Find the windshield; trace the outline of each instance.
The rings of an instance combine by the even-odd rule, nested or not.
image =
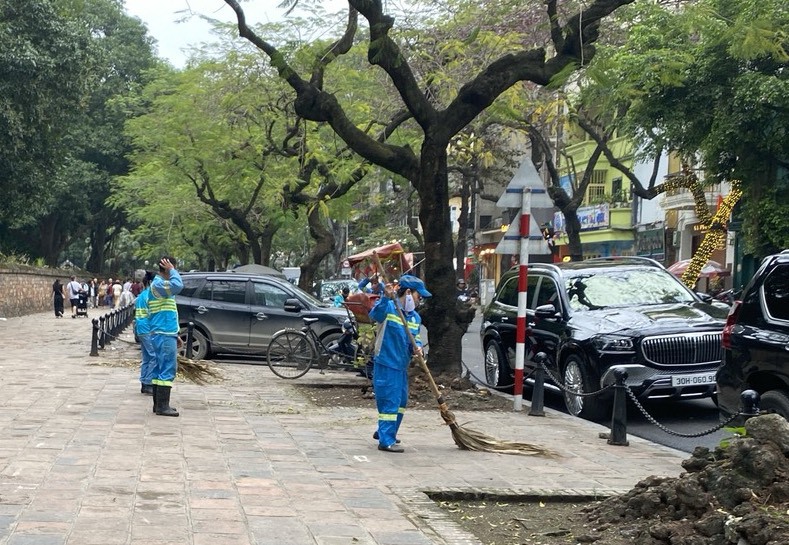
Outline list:
[[[566,289],[572,310],[594,310],[609,307],[614,307],[676,303],[687,303],[695,301],[693,295],[671,274],[659,269],[602,270],[593,274],[581,274],[567,278]]]
[[[330,299],[341,293],[342,289],[345,287],[349,287],[349,293],[352,294],[359,291],[357,282],[354,280],[342,280],[338,281],[327,281],[322,283],[320,287],[320,298],[325,300]]]
[[[302,298],[306,300],[313,305],[319,307],[325,307],[329,305],[319,300],[312,295],[295,285],[290,285],[290,289],[294,290]]]

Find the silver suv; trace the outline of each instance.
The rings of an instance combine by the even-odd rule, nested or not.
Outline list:
[[[204,359],[215,353],[232,353],[265,355],[271,338],[277,331],[287,328],[302,328],[305,316],[319,319],[311,326],[326,343],[341,336],[342,324],[348,317],[346,309],[333,308],[288,282],[272,276],[230,272],[198,272],[182,273],[184,288],[176,297],[182,338],[186,339],[186,327],[189,322],[194,322],[192,349],[194,359]]]

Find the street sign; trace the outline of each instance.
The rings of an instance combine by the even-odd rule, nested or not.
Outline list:
[[[534,165],[529,159],[525,159],[521,163],[518,169],[505,190],[495,205],[501,208],[522,208],[522,193],[526,190],[531,191],[531,208],[553,208],[554,205],[547,193],[545,186]]]
[[[521,240],[520,229],[521,214],[520,211],[510,224],[508,229],[495,249],[495,254],[507,254],[516,255],[520,253],[520,244]],[[544,237],[535,221],[529,221],[528,255],[551,255],[552,253],[547,241]]]

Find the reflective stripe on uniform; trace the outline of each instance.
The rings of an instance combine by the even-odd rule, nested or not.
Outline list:
[[[384,421],[396,421],[397,419],[397,414],[391,414],[379,413],[378,415],[378,419]]]
[[[403,326],[403,322],[398,315],[392,314],[387,314],[386,319],[387,321],[391,321],[396,323]]]
[[[165,280],[162,286],[160,287],[164,288],[160,290],[158,285],[155,289],[152,284],[151,290],[154,295],[154,297],[159,298],[166,298],[172,296],[171,284],[169,280]]]
[[[158,299],[154,298],[149,300],[149,308],[150,314],[155,314],[164,311],[168,311],[177,312],[177,306],[176,301],[172,298],[162,299]]]

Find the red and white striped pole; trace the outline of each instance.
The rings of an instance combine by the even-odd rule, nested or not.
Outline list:
[[[526,316],[527,304],[527,290],[529,247],[531,199],[531,189],[524,186],[522,196],[522,205],[520,219],[520,233],[518,292],[518,299],[516,329],[515,366],[514,375],[514,411],[522,411],[523,389],[523,380],[525,353],[525,345],[527,334],[527,320]]]

